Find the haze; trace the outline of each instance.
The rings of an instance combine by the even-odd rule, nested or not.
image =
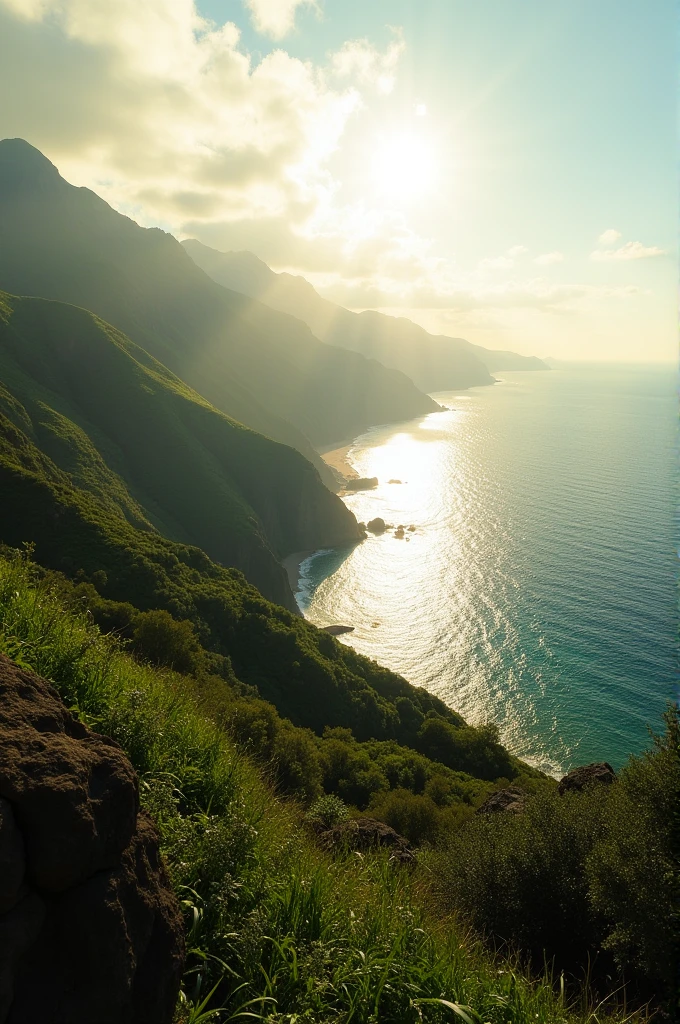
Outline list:
[[[274,268],[305,276],[324,296],[355,310],[371,308],[410,318],[433,332],[466,338],[476,344],[562,359],[668,361],[675,359],[676,201],[674,174],[675,5],[665,0],[650,5],[630,0],[551,0],[420,1],[276,0],[145,0],[0,0],[0,137],[22,136],[56,163],[69,181],[92,188],[121,212],[221,250],[250,250]]]

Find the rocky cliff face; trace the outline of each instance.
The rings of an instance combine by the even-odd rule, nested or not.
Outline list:
[[[116,742],[90,731],[65,709],[56,691],[46,682],[0,655],[0,1024],[168,1024],[172,1019],[185,957],[181,915],[160,859],[158,837],[152,821],[139,807],[136,773]]]

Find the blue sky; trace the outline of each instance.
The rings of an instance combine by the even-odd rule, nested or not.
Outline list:
[[[328,296],[354,308],[373,307],[414,318],[428,328],[486,344],[570,358],[675,359],[677,14],[671,0],[417,0],[320,0],[317,5],[280,0],[200,0],[197,12],[213,24],[197,25],[192,0],[63,0],[0,0],[0,40],[6,39],[14,85],[36,65],[36,53],[49,51],[65,94],[58,99],[69,123],[50,122],[24,98],[0,115],[0,132],[27,136],[79,183],[89,184],[122,210],[220,248],[250,248],[275,267],[304,274]],[[68,87],[68,75],[91,80],[91,106],[102,105],[96,131],[84,129],[94,116]],[[147,133],[141,146],[124,114],[137,108]]]

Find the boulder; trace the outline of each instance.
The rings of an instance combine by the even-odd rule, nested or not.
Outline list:
[[[328,849],[342,848],[356,850],[367,850],[372,848],[385,847],[390,849],[390,859],[400,863],[412,863],[415,859],[415,854],[407,840],[384,822],[366,817],[355,819],[350,819],[323,833],[320,838],[323,845]]]
[[[579,792],[589,785],[595,783],[611,784],[616,779],[616,775],[611,765],[605,762],[591,764],[573,769],[560,780],[558,788],[559,794],[563,795],[567,792]]]
[[[480,806],[477,810],[476,814],[491,814],[504,812],[514,814],[521,813],[525,808],[527,797],[527,793],[523,790],[517,787],[507,787],[491,794]]]
[[[385,521],[381,517],[376,517],[368,522],[366,525],[366,529],[370,532],[377,535],[385,532],[387,528]]]
[[[329,633],[330,635],[337,636],[345,634],[354,631],[355,627],[341,624],[334,624],[318,628],[323,631]]]
[[[114,741],[93,732],[69,714],[52,685],[0,655],[0,1024],[171,1024],[185,957],[181,914],[161,861],[158,836],[152,820],[139,808],[137,778],[128,758]]]
[[[379,482],[377,477],[373,477],[371,478],[353,478],[347,479],[344,486],[347,491],[357,491],[373,489],[377,487]]]

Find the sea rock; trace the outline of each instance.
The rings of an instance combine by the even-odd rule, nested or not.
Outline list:
[[[480,806],[477,810],[476,814],[491,814],[504,812],[514,814],[520,813],[525,809],[527,797],[527,793],[523,790],[517,787],[507,787],[491,794]]]
[[[399,479],[390,479],[387,484],[391,484],[395,485],[398,484],[402,484],[402,481]]]
[[[561,796],[568,792],[580,792],[587,786],[594,783],[610,784],[616,780],[616,773],[608,762],[600,762],[574,768],[560,780],[558,790]]]
[[[368,522],[366,525],[366,529],[370,532],[377,535],[384,533],[387,528],[385,521],[381,517],[376,517]]]
[[[415,859],[415,853],[406,839],[384,822],[366,817],[355,819],[350,819],[335,826],[321,835],[320,840],[327,849],[339,849],[366,850],[378,847],[386,847],[390,849],[390,859],[398,863],[412,863]]]
[[[376,488],[379,482],[377,477],[371,478],[357,478],[347,479],[344,486],[346,490],[353,491],[367,490]]]
[[[184,961],[182,916],[161,862],[158,835],[151,819],[139,809],[137,778],[125,754],[113,740],[94,733],[68,713],[52,685],[0,655],[0,1024],[128,1024],[171,1024]]]
[[[396,539],[404,539],[405,535],[405,530],[403,525],[399,525],[395,530],[394,535]]]
[[[324,631],[334,636],[340,635],[354,631],[356,627],[338,624],[330,625],[324,627],[320,627],[322,631]]]

